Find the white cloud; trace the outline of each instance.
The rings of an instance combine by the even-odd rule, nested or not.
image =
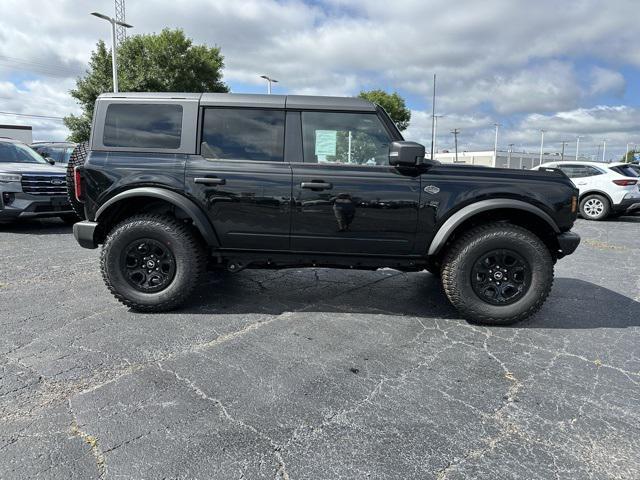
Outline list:
[[[633,29],[621,27],[637,14],[636,0],[541,0],[534,2],[527,0],[462,0],[453,7],[448,0],[399,0],[392,3],[380,0],[326,0],[324,4],[287,0],[185,0],[157,1],[150,7],[149,2],[132,1],[127,3],[127,20],[135,26],[131,33],[150,33],[166,27],[181,28],[197,42],[220,46],[225,57],[225,79],[231,83],[263,88],[259,74],[268,73],[281,81],[276,87],[279,92],[348,95],[356,94],[362,88],[386,87],[413,98],[414,109],[427,107],[433,72],[438,74],[438,111],[448,115],[442,121],[443,129],[462,128],[461,140],[493,145],[491,125],[496,119],[504,123],[505,140],[512,129],[527,128],[533,114],[544,114],[547,120],[555,119],[556,112],[575,112],[594,106],[602,96],[615,95],[623,101],[626,84],[621,67],[640,68],[640,48]],[[19,89],[8,93],[15,111],[41,114],[53,109],[63,116],[76,107],[68,92],[76,75],[82,72],[97,39],[110,39],[108,24],[89,16],[89,11],[113,12],[113,0],[94,0],[89,4],[80,0],[29,0],[27,9],[24,0],[4,0],[0,20],[0,81],[18,82]],[[410,133],[423,138],[422,114],[415,111]],[[39,78],[38,86],[20,83],[23,79]],[[59,135],[59,127],[50,122],[48,131]],[[4,111],[8,104],[1,98]]]

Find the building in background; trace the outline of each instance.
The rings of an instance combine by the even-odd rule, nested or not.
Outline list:
[[[31,126],[15,125],[0,125],[0,138],[3,137],[12,139],[20,141],[26,144],[31,144],[33,140],[32,128]]]
[[[455,152],[434,153],[434,159],[446,164],[452,163],[493,167],[499,168],[530,169],[542,163],[561,160],[560,153],[544,154],[541,162],[539,153],[519,151],[498,151],[496,155],[492,149],[487,151],[470,151],[458,152],[458,162],[455,161],[456,157]],[[563,160],[574,160],[576,156],[565,155]],[[585,161],[590,160],[582,157],[578,160]]]

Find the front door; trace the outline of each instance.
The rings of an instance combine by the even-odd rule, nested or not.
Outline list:
[[[388,155],[391,136],[376,113],[301,112],[302,134],[302,158],[292,164],[294,209],[292,213],[291,250],[329,253],[403,255],[412,253],[416,234],[420,188],[420,177],[413,171],[389,166]]]
[[[217,234],[222,248],[260,250],[287,250],[289,246],[289,233],[291,209],[291,168],[284,160],[284,136],[285,110],[244,108],[205,108],[202,122],[201,155],[193,157],[188,161],[186,173],[186,189],[205,209]]]

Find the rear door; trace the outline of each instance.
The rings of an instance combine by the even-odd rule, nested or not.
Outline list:
[[[415,241],[420,193],[420,178],[415,171],[402,171],[390,165],[388,155],[392,134],[375,112],[362,112],[301,111],[298,118],[301,123],[298,131],[302,133],[301,158],[292,160],[294,209],[292,215],[291,250],[330,253],[402,255],[411,254]]]
[[[188,161],[186,172],[186,189],[206,211],[215,229],[222,247],[232,249],[267,250],[287,250],[289,246],[291,187],[291,168],[284,160],[285,109],[268,108],[208,107],[203,110],[200,139],[200,155],[194,156]]]

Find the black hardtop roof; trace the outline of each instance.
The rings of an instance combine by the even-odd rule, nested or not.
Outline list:
[[[238,106],[264,108],[282,108],[320,110],[369,111],[376,111],[376,105],[366,100],[356,97],[341,97],[294,95],[245,94],[235,93],[190,93],[168,92],[121,92],[117,93],[102,93],[99,98],[109,99],[138,100],[150,101],[155,100],[184,99],[182,100],[198,101],[203,106]]]

